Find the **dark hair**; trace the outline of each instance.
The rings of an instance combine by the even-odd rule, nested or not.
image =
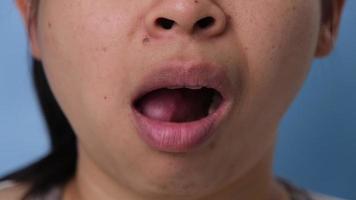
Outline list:
[[[45,193],[54,186],[59,186],[63,185],[73,177],[75,173],[77,158],[77,145],[76,138],[72,129],[65,116],[61,110],[52,93],[49,86],[41,63],[33,58],[33,67],[32,71],[33,77],[33,81],[39,101],[41,107],[46,120],[50,139],[51,148],[49,154],[43,158],[29,166],[28,166],[2,178],[0,180],[12,180],[17,182],[30,183],[31,187],[25,195],[24,200],[31,196],[39,196]]]
[[[30,189],[28,190],[23,199],[26,199],[33,196],[38,196],[47,192],[54,186],[62,186],[68,182],[75,174],[77,162],[77,142],[74,132],[64,114],[60,108],[49,87],[41,62],[33,59],[33,78],[36,91],[42,109],[45,116],[50,137],[51,149],[48,155],[36,162],[4,177],[0,179],[0,181],[7,180],[13,180],[17,182],[30,183],[31,185]],[[324,21],[328,20],[331,13],[332,5],[332,0],[321,0],[323,12],[322,20]],[[36,16],[39,0],[31,0],[31,5],[32,11],[31,16]]]

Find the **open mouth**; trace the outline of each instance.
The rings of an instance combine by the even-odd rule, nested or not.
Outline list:
[[[206,117],[216,111],[223,101],[223,98],[219,91],[215,89],[206,87],[178,87],[174,88],[162,88],[151,91],[141,96],[134,101],[134,108],[143,115],[148,118],[164,122],[180,123],[196,121]]]
[[[153,69],[143,77],[137,86],[132,96],[131,103],[133,122],[137,133],[142,140],[150,147],[158,151],[171,152],[187,152],[196,149],[202,148],[212,140],[214,135],[218,135],[218,128],[227,117],[232,107],[233,100],[231,84],[225,71],[223,66],[212,63],[191,61],[189,62],[171,61]]]

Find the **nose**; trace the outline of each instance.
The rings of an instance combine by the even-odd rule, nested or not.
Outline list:
[[[223,10],[215,3],[211,0],[160,0],[148,13],[144,19],[147,32],[152,37],[156,38],[168,36],[173,34],[198,35],[205,37],[213,37],[223,33],[225,31],[227,24],[227,17]]]

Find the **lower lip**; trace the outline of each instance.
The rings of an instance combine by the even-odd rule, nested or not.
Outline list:
[[[143,140],[147,144],[151,147],[157,150],[167,152],[188,152],[193,150],[207,142],[211,137],[217,133],[216,129],[225,117],[230,109],[231,105],[230,101],[224,100],[216,111],[201,119],[196,121],[180,123],[168,122],[161,121],[149,118],[139,112],[133,107],[132,108],[134,115],[134,119],[136,128],[139,135]]]

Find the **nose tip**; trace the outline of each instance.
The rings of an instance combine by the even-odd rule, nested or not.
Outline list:
[[[145,25],[148,32],[152,37],[162,37],[174,34],[187,34],[191,35],[196,34],[207,37],[212,37],[223,33],[226,28],[227,18],[226,20],[226,15],[221,8],[210,0],[166,0],[158,4],[151,10],[150,10],[145,19]]]

